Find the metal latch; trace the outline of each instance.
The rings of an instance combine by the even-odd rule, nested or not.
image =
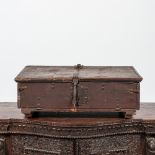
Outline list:
[[[130,94],[131,93],[135,93],[138,94],[139,92],[139,90],[135,89],[129,89]]]
[[[75,67],[76,71],[73,75],[73,96],[72,103],[74,106],[75,109],[78,105],[78,86],[79,80],[78,76],[79,74],[79,70],[83,68],[83,65],[79,64],[78,63]]]
[[[75,65],[75,67],[74,65],[75,69],[79,70],[83,68],[83,65],[79,64]]]
[[[78,77],[74,75],[73,80],[73,98],[72,103],[74,106],[75,108],[78,104],[78,97],[77,99],[78,95],[78,91],[77,88],[79,81]]]
[[[23,91],[28,88],[27,87],[27,86],[19,86],[18,88],[19,92]]]

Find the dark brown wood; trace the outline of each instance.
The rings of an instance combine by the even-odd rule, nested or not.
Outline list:
[[[136,109],[139,109],[140,84],[139,84],[142,79],[140,75],[137,73],[133,67],[127,66],[108,67],[102,66],[84,66],[79,65],[75,66],[29,66],[25,67],[23,71],[15,78],[18,83],[18,107],[22,109],[22,111],[25,115],[30,117],[33,112],[100,112],[125,112],[125,118],[131,117],[135,113]]]
[[[84,118],[78,117],[78,118],[45,117],[33,118],[27,119],[16,107],[16,103],[0,103],[0,153],[3,155],[70,155],[126,155],[155,155],[155,103],[142,103],[141,108],[132,119],[116,118],[93,117],[89,118],[88,117]]]
[[[122,118],[109,118],[102,116],[104,117],[94,117],[88,118],[86,117],[81,119],[84,121],[81,121],[80,116],[76,118],[70,117],[64,117],[66,118],[58,117],[43,117],[35,118],[37,117],[31,118],[25,118],[25,115],[22,113],[21,113],[20,109],[17,108],[17,103],[15,102],[0,102],[0,120],[14,119],[17,120],[31,120],[35,121],[35,120],[39,122],[40,121],[50,121],[60,124],[62,123],[71,125],[72,124],[85,125],[85,122],[87,122],[87,124],[97,123],[97,124],[101,122],[114,121],[118,121],[125,120]],[[140,106],[141,107],[140,110],[137,110],[135,115],[133,116],[132,120],[137,120],[150,121],[155,119],[155,103],[141,103]],[[65,120],[67,119],[68,121]],[[127,119],[126,121],[128,121]]]
[[[80,68],[76,66],[26,66],[15,79],[18,82],[45,82],[49,81],[49,82],[53,81],[65,82],[72,82],[74,72],[75,74],[77,69],[79,71],[78,76],[81,82],[82,81],[98,81],[102,80],[107,81],[136,81],[134,82],[140,81],[143,79],[142,78],[132,66],[81,66]]]

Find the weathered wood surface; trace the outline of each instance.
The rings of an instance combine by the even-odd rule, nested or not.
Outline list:
[[[76,66],[26,66],[19,74],[16,78],[15,80],[18,82],[36,82],[59,81],[65,82],[66,81],[72,81],[73,75],[75,72]],[[118,80],[125,81],[140,81],[143,79],[142,78],[132,66],[82,66],[81,64],[81,69],[78,76],[80,80],[95,80],[118,81]]]

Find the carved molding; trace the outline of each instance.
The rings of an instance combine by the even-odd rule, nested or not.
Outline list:
[[[147,149],[147,153],[150,153],[155,154],[155,137],[148,137],[150,138],[146,138]]]
[[[28,147],[24,147],[24,154],[26,154],[28,152],[34,153],[33,152],[46,154],[51,155],[60,155],[60,153],[59,152],[55,152],[41,149],[33,148]]]
[[[122,155],[125,153],[126,155],[128,153],[129,149],[127,148],[121,148],[123,149],[119,149],[107,150],[93,154],[90,155],[110,155],[116,153],[124,153]]]
[[[14,135],[20,134],[18,135],[26,135],[39,136],[52,138],[71,139],[82,139],[97,138],[102,137],[119,135],[132,134],[147,134],[145,135],[155,134],[155,122],[150,124],[148,123],[144,123],[144,125],[141,121],[137,122],[117,123],[106,124],[91,126],[76,126],[74,127],[70,126],[66,127],[58,126],[53,126],[50,124],[39,123],[27,121],[25,122],[20,121],[18,122],[10,123],[6,130],[4,130],[0,131],[0,135],[5,135],[9,134]],[[3,129],[3,125],[6,128],[5,124],[1,125],[0,124],[0,128]]]
[[[0,139],[0,155],[6,155],[5,140],[6,139]]]
[[[142,135],[147,136],[146,143],[147,153],[155,154],[155,138],[151,136],[155,135],[155,122],[144,122],[140,120],[137,121],[121,122],[106,123],[86,126],[57,126],[50,123],[36,122],[15,120],[10,120],[10,123],[6,126],[4,123],[0,125],[0,135],[8,135],[12,137],[16,142],[13,147],[13,152],[16,152],[16,149],[19,153],[21,151],[20,148],[15,148],[20,145],[20,141],[23,141],[24,148],[22,150],[26,155],[37,154],[49,155],[47,154],[57,155],[61,154],[61,146],[60,150],[55,147],[52,151],[50,148],[52,147],[45,147],[39,148],[42,144],[42,140],[45,139],[43,145],[48,145],[51,140],[55,141],[49,145],[53,146],[56,141],[56,145],[63,146],[69,143],[65,148],[71,148],[75,151],[75,155],[81,155],[81,149],[88,147],[92,145],[94,139],[96,139],[95,145],[99,147],[102,139],[107,139],[107,142],[102,140],[102,146],[108,142],[109,145],[111,142],[111,147],[103,148],[96,155],[101,155],[105,153],[109,153],[109,155],[117,153],[124,155],[128,154],[137,155],[136,152],[138,150],[127,151],[134,147],[139,148],[140,144],[137,143],[141,140],[138,138]],[[117,145],[120,141],[120,137],[124,137],[123,141],[130,145],[129,149],[125,147],[124,142]],[[90,153],[90,154],[94,155],[98,150]],[[67,155],[71,154],[72,150],[66,153]],[[39,146],[37,142],[40,138]],[[134,139],[134,143],[129,143]],[[37,146],[33,146],[35,141]],[[88,140],[90,143],[85,144]],[[29,143],[33,144],[31,148],[31,146]],[[114,137],[117,138],[113,141]],[[4,142],[4,139],[2,139],[2,142]],[[79,143],[82,141],[83,144]],[[1,154],[4,155],[6,154]]]
[[[72,135],[65,136],[53,135],[43,134],[42,132],[42,134],[31,132],[23,132],[25,131],[21,132],[15,131],[13,132],[9,131],[11,132],[7,131],[9,132],[0,132],[1,135],[5,134],[4,135],[8,134],[15,135],[24,135],[35,136],[44,137],[53,138],[58,139],[56,138],[61,139],[87,139],[96,138],[100,138],[110,136],[126,135],[126,134],[130,135],[128,134],[143,134],[146,132],[139,132],[141,131],[137,132],[135,131],[127,132],[115,133],[107,134],[109,133],[105,134],[98,134],[90,136],[73,136],[75,135],[71,136]]]

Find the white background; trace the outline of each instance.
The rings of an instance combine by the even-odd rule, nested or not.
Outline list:
[[[14,82],[14,78],[21,70],[26,65],[74,65],[78,63],[85,65],[129,65],[134,66],[143,77],[144,79],[141,84],[141,101],[155,102],[155,73],[154,69],[155,65],[155,0],[0,0],[0,76],[0,101],[16,101],[16,83]]]

